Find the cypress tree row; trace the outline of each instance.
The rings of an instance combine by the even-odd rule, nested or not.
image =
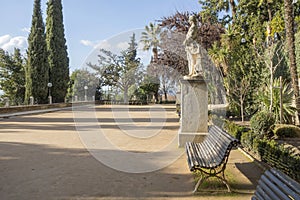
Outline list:
[[[49,0],[47,4],[47,9],[46,30],[47,34],[46,37],[48,53],[49,53],[48,60],[50,68],[50,81],[53,85],[51,91],[53,99],[53,102],[64,102],[67,91],[69,79],[69,60],[67,50],[63,21],[62,6],[61,0]]]
[[[34,6],[32,18],[32,24],[30,33],[28,39],[28,47],[27,54],[28,58],[25,73],[26,84],[25,101],[26,105],[28,102],[30,97],[32,95],[37,103],[47,103],[47,85],[49,78],[49,67],[47,57],[48,57],[47,52],[47,47],[45,37],[45,29],[42,17],[41,4],[41,0],[34,0]]]

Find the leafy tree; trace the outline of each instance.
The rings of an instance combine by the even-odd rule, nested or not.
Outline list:
[[[131,86],[139,83],[141,73],[140,68],[141,65],[140,60],[137,56],[137,45],[135,37],[134,33],[130,39],[129,46],[126,50],[121,52],[121,55],[117,55],[109,51],[102,49],[100,50],[99,59],[99,64],[97,65],[88,62],[88,66],[97,71],[100,75],[101,80],[103,80],[104,84],[110,86],[114,86],[120,89],[123,93],[124,99],[124,103],[128,103],[128,91]]]
[[[11,55],[6,52],[2,49],[0,49],[0,88],[4,93],[5,94],[1,96],[10,100],[10,105],[18,105],[23,104],[24,100],[25,92],[25,73],[24,66],[25,68],[24,60],[21,55],[19,49],[15,49],[13,55]]]
[[[222,71],[222,75],[225,76],[227,75],[228,71],[228,49],[223,46],[220,46],[216,41],[210,49],[209,49],[208,53],[210,56],[212,60],[216,66],[217,67]]]
[[[197,16],[198,26],[198,35],[197,42],[203,46],[206,50],[210,48],[213,44],[215,41],[219,41],[220,39],[221,34],[224,33],[224,27],[219,23],[215,23],[211,21],[203,19],[201,16],[195,13],[186,12],[182,13],[178,12],[177,13],[173,15],[168,17],[163,17],[160,21],[159,19],[160,24],[159,24],[162,28],[167,30],[171,32],[178,32],[184,35],[188,32],[188,30],[190,27],[189,21],[189,17],[192,15],[196,15]]]
[[[41,103],[47,103],[47,91],[48,93],[47,85],[49,78],[49,70],[47,48],[45,38],[45,29],[42,17],[41,7],[40,0],[34,0],[34,7],[32,19],[32,24],[30,33],[28,39],[27,62],[26,71],[25,69],[26,79],[26,86],[25,99],[25,103],[28,103],[30,96],[33,96],[36,102]]]
[[[202,1],[204,0],[199,0],[200,5],[202,6],[203,10],[200,12],[202,17],[207,18],[207,17],[211,18],[213,17],[217,22],[217,19],[223,15],[223,16],[221,20],[222,21],[226,23],[233,21],[233,23],[236,16],[236,1],[234,0],[212,0],[206,1],[208,0]],[[231,12],[231,16],[227,14],[230,10]]]
[[[264,64],[266,68],[263,74],[268,85],[269,85],[270,97],[270,109],[270,113],[273,106],[273,94],[272,94],[274,89],[273,87],[273,83],[275,78],[279,78],[281,76],[286,80],[290,80],[290,74],[288,73],[288,69],[286,69],[287,64],[285,61],[285,56],[283,50],[283,43],[284,42],[280,41],[276,43],[273,40],[269,39],[269,43],[262,53],[261,55],[258,51],[256,51],[257,55],[257,58],[261,60]]]
[[[150,76],[146,74],[144,77],[143,81],[141,83],[139,88],[134,93],[137,98],[141,100],[147,100],[151,99],[152,96],[158,91],[160,86],[159,81],[157,78],[150,75]]]
[[[47,48],[49,53],[48,60],[50,68],[50,80],[49,80],[52,84],[52,90],[53,102],[64,102],[67,91],[69,80],[69,61],[64,30],[62,7],[61,0],[49,0],[47,3],[47,10],[46,29],[47,35],[46,39],[47,43]]]
[[[260,79],[261,71],[260,73],[259,63],[253,59],[253,51],[251,55],[251,53],[247,52],[249,50],[246,46],[241,45],[234,51],[229,54],[233,57],[229,61],[229,68],[227,76],[224,79],[225,83],[225,87],[227,91],[227,96],[229,100],[229,105],[232,110],[237,112],[241,116],[243,121],[245,114],[250,114],[255,107],[255,105],[253,109],[254,96],[257,87],[259,83],[255,80]]]
[[[69,89],[69,91],[73,93],[68,95],[73,97],[76,96],[80,99],[77,100],[81,100],[84,101],[85,99],[85,95],[87,95],[88,100],[91,100],[93,95],[95,97],[99,95],[99,79],[95,73],[90,72],[86,69],[81,69],[83,70],[75,70],[72,74],[70,80],[73,84]],[[87,86],[87,89],[85,89],[85,86]]]

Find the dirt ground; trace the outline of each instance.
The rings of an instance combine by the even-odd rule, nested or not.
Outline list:
[[[220,186],[221,191],[210,191],[210,182],[196,194],[191,194],[195,183],[193,174],[189,171],[184,153],[173,162],[150,172],[138,173],[129,173],[108,165],[96,156],[95,152],[106,152],[110,156],[110,149],[97,145],[96,139],[91,141],[94,149],[90,149],[84,137],[89,134],[87,130],[94,126],[88,120],[95,117],[101,130],[113,144],[123,151],[143,154],[170,144],[170,140],[177,137],[179,121],[174,108],[169,106],[156,108],[148,106],[113,109],[109,106],[98,106],[89,110],[94,112],[90,115],[85,115],[85,110],[64,110],[57,112],[20,116],[0,119],[0,199],[8,200],[13,199],[78,199],[82,200],[103,199],[250,199],[252,195],[262,171],[257,165],[237,149],[232,150],[226,171],[227,180],[235,192],[227,194],[225,186]],[[148,160],[141,166],[162,166],[158,156]],[[119,162],[119,166],[123,167],[133,163]],[[134,137],[127,133],[140,134]],[[77,122],[88,123],[83,126]],[[155,132],[150,138],[146,136]]]

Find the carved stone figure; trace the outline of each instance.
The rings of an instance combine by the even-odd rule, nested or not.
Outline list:
[[[183,44],[185,45],[185,49],[187,53],[188,66],[189,70],[189,74],[185,76],[184,75],[184,79],[193,79],[197,78],[202,77],[202,70],[201,61],[202,53],[200,44],[197,41],[197,19],[195,15],[191,15],[189,19],[190,27],[187,34]]]

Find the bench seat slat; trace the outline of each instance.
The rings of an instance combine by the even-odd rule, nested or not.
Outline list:
[[[267,170],[261,177],[258,183],[256,190],[252,199],[256,199],[263,200],[267,199],[278,200],[283,200],[300,199],[300,184],[294,180],[290,177],[280,171],[275,169],[270,169],[272,170]]]

